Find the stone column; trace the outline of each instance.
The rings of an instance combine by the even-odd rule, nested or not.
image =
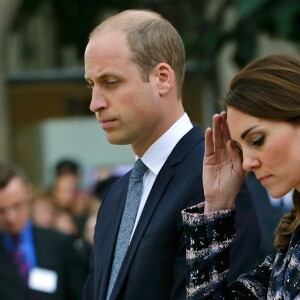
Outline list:
[[[11,25],[14,17],[19,6],[22,2],[22,0],[1,0],[0,3],[0,61],[0,161],[5,161],[10,159],[11,150],[11,141],[13,138],[10,134],[10,122],[8,114],[8,108],[7,101],[8,103],[7,92],[6,79],[7,75],[6,70],[6,56],[9,50],[7,47],[7,38],[9,34]]]

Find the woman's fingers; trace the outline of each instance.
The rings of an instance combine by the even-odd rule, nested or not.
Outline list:
[[[222,119],[222,127],[223,139],[223,143],[225,146],[230,139],[231,141],[231,138],[227,122],[227,114],[226,112],[222,112],[220,115]]]
[[[215,152],[216,151],[224,148],[223,138],[222,127],[222,116],[217,114],[216,113],[213,117],[213,138]]]
[[[207,128],[205,134],[205,151],[204,156],[207,157],[212,155],[213,153],[214,155],[214,145],[212,135],[212,128]]]
[[[229,140],[231,142],[231,138],[229,130],[227,123],[227,116],[226,112],[222,112],[221,114],[215,114],[212,119],[213,124],[212,128],[207,128],[206,132],[205,133],[205,157],[212,156],[210,155],[216,154],[216,152],[220,150],[222,151],[226,150],[226,146]]]

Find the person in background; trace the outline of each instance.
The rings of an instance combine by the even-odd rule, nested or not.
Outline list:
[[[109,188],[119,177],[111,175],[109,177],[97,182],[96,183],[93,188],[92,193],[99,201],[101,203],[104,196],[106,192]]]
[[[76,223],[74,224],[77,228],[76,230],[80,236],[87,216],[90,203],[94,198],[91,192],[80,188],[80,168],[78,163],[70,159],[61,159],[55,166],[55,177],[52,185],[50,191],[57,214],[55,224],[59,226],[62,230],[73,231],[71,227],[71,223]],[[73,220],[71,222],[69,215]]]
[[[76,223],[75,222],[73,217],[69,212],[61,210],[57,210],[53,222],[53,228],[57,230],[66,234],[73,235],[74,237],[78,237],[79,235],[79,230]]]
[[[70,212],[68,213],[72,213],[72,208],[76,199],[78,188],[78,179],[73,174],[65,173],[64,173],[59,176],[55,178],[51,191],[53,202],[57,209],[61,209]]]
[[[188,299],[300,299],[300,171],[300,62],[299,58],[282,55],[272,55],[255,60],[244,68],[232,79],[228,93],[221,102],[226,111],[213,116],[213,127],[206,130],[205,154],[203,168],[203,181],[205,202],[183,211],[187,252],[187,289]],[[275,234],[276,255],[267,256],[263,262],[248,273],[240,276],[238,280],[228,285],[227,276],[229,268],[228,261],[229,249],[235,235],[234,221],[235,213],[235,200],[243,179],[245,171],[251,171],[274,198],[280,198],[293,189],[293,208],[281,218]],[[262,201],[258,197],[255,201]]]
[[[77,178],[78,182],[80,178],[80,168],[79,164],[75,160],[69,159],[62,159],[58,161],[55,166],[55,177],[58,177],[65,174],[72,174]]]
[[[32,192],[32,188],[22,172],[14,166],[0,163],[0,271],[0,299],[27,300],[39,299],[68,300],[82,299],[83,281],[81,267],[78,262],[73,246],[73,240],[71,237],[50,229],[38,227],[31,222],[30,215]]]
[[[32,222],[38,226],[41,227],[49,228],[53,227],[55,215],[56,215],[56,210],[53,204],[53,202],[52,198],[50,194],[46,192],[40,192],[40,193],[33,195],[32,199],[31,208],[31,212]]]
[[[91,259],[91,269],[84,289],[84,299],[110,300],[133,299],[153,300],[178,299],[182,300],[186,298],[185,283],[185,249],[181,211],[184,207],[195,204],[203,198],[201,165],[203,161],[204,139],[198,127],[193,125],[184,110],[182,100],[182,93],[185,65],[185,54],[183,42],[174,27],[160,15],[154,12],[145,10],[126,10],[107,19],[92,31],[85,52],[85,77],[91,88],[92,96],[90,108],[95,114],[110,144],[130,144],[137,158],[133,170],[115,181],[106,192],[99,210],[95,230],[94,244]],[[254,261],[259,242],[259,228],[249,192],[245,185],[239,196],[238,215],[243,217],[237,221],[238,233],[238,242],[232,249],[233,257],[231,265],[234,277]],[[252,226],[243,226],[247,220],[252,220]],[[235,257],[235,252],[240,252],[239,261]]]
[[[84,278],[87,278],[90,268],[89,269],[90,263],[90,259],[93,245],[94,241],[93,239],[94,237],[94,231],[97,218],[97,216],[96,212],[91,214],[90,214],[86,220],[86,221],[83,228],[82,236],[75,241],[74,246],[83,267],[83,273]]]

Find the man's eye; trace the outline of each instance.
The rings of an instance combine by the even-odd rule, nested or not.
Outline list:
[[[261,136],[255,139],[253,139],[252,144],[252,145],[256,146],[260,146],[263,145],[265,138],[264,134],[263,136]]]
[[[89,82],[87,84],[87,88],[92,89],[93,89],[94,85],[93,83]]]
[[[116,80],[108,80],[107,82],[106,80],[106,85],[109,86],[114,86],[119,82]]]

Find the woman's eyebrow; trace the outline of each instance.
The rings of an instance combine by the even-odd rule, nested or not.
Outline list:
[[[240,135],[241,139],[245,139],[249,132],[253,129],[259,126],[257,125],[255,125],[251,127],[246,130]]]

